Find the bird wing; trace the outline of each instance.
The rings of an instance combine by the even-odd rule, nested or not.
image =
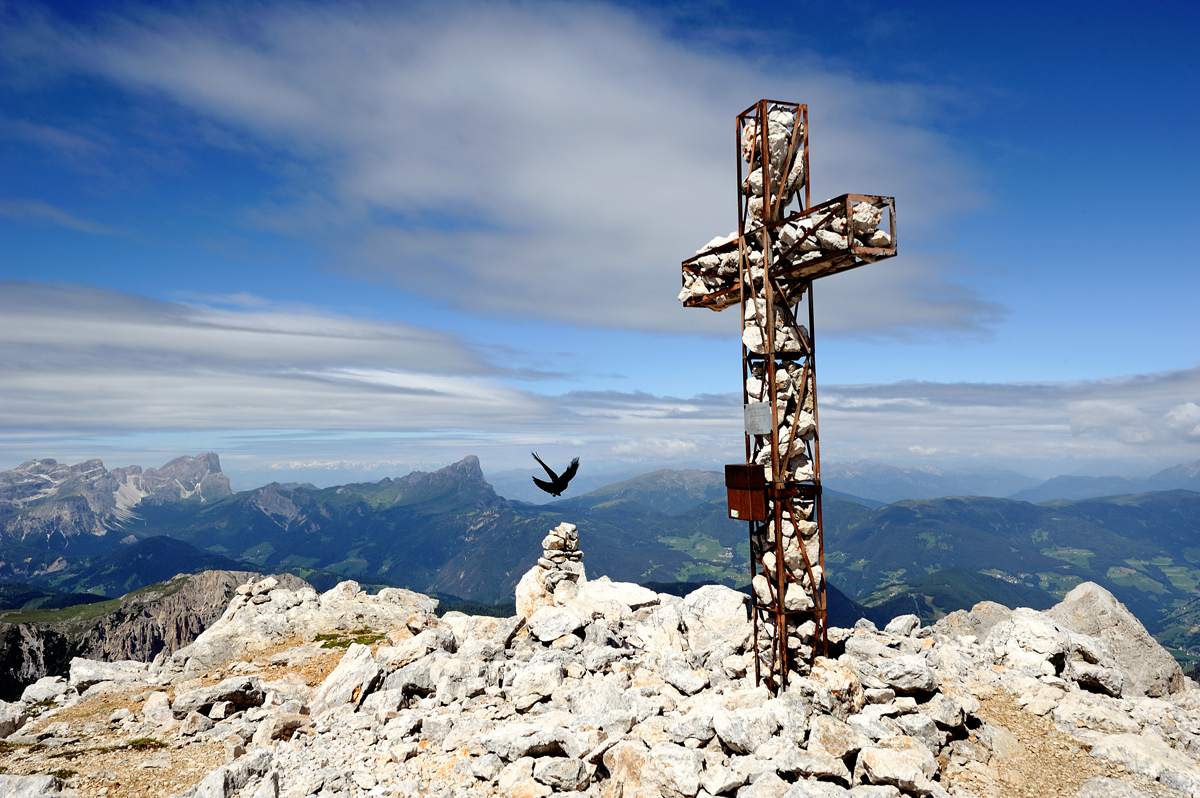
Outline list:
[[[553,495],[555,486],[553,484],[537,478],[533,477],[533,482],[542,490]]]
[[[562,475],[561,480],[564,486],[576,475],[579,465],[579,458],[575,457]]]
[[[558,480],[559,476],[546,465],[538,456],[535,452],[530,452],[533,456],[546,472],[550,476],[551,480]]]

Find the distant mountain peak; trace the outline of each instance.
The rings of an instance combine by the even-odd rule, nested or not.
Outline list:
[[[102,536],[134,517],[134,509],[142,504],[162,504],[170,502],[210,502],[232,495],[228,478],[221,472],[218,454],[209,452],[195,457],[185,456],[174,459],[158,469],[144,470],[137,464],[108,471],[100,459],[93,459],[72,465],[62,464],[52,459],[30,460],[9,471],[0,472],[0,540],[18,540],[59,535],[69,540],[82,534]]]

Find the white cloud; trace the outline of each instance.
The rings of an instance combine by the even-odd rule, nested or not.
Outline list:
[[[614,445],[611,450],[614,455],[640,460],[669,461],[678,461],[694,457],[699,454],[699,448],[695,442],[676,439],[657,438],[634,440]]]
[[[1187,439],[1200,442],[1200,406],[1193,402],[1187,402],[1172,408],[1165,416],[1164,419],[1168,428],[1180,436]]]
[[[211,449],[240,458],[235,467],[268,479],[323,473],[366,475],[432,468],[477,453],[491,470],[526,466],[531,446],[547,457],[582,456],[590,467],[636,463],[714,466],[739,459],[742,451],[740,397],[730,393],[674,397],[639,392],[577,391],[551,396],[511,387],[505,371],[450,336],[410,325],[361,320],[294,308],[284,311],[248,299],[238,311],[155,301],[89,288],[8,283],[0,285],[0,457],[13,465],[34,456],[74,460],[131,450],[129,441],[151,441],[133,461],[163,462],[180,453]],[[1135,473],[1200,458],[1200,368],[1090,381],[991,384],[908,382],[880,385],[822,385],[820,390],[821,456],[826,461],[868,460],[953,466],[980,459],[1046,475],[1074,470],[1081,464],[1106,463],[1110,473]]]
[[[162,97],[300,163],[304,175],[247,212],[252,222],[332,247],[340,255],[338,269],[448,300],[459,308],[614,327],[709,332],[721,326],[707,314],[677,306],[678,263],[711,237],[732,230],[733,115],[760,96],[795,98],[812,107],[814,200],[850,191],[896,195],[904,222],[903,260],[873,268],[871,278],[832,280],[822,320],[826,331],[909,334],[915,329],[980,330],[995,320],[1001,309],[956,281],[954,269],[925,260],[913,243],[948,224],[948,218],[979,199],[969,167],[935,127],[940,88],[875,82],[830,72],[810,62],[774,63],[769,69],[710,48],[693,48],[674,41],[631,12],[602,4],[524,3],[369,4],[339,5],[286,4],[165,12],[135,9],[94,31],[61,28],[56,56],[151,97]]]
[[[24,199],[26,200],[0,200],[0,216],[23,222],[45,223],[54,224],[81,232],[97,235],[114,235],[116,231],[103,225],[76,217],[61,209],[41,201]]]

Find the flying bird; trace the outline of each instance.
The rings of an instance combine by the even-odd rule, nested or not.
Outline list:
[[[539,488],[556,497],[561,496],[562,492],[566,490],[568,484],[577,472],[579,464],[579,457],[574,458],[560,477],[545,464],[535,452],[531,452],[533,456],[551,478],[550,483],[533,476],[533,481]]]

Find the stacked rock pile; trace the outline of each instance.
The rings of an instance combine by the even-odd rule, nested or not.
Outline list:
[[[584,573],[582,563],[583,553],[579,548],[579,540],[576,525],[563,522],[549,532],[542,542],[543,553],[537,564],[545,573],[540,576],[540,581],[550,592],[554,592],[557,585],[564,581],[577,582]]]
[[[586,571],[582,562],[583,554],[579,547],[578,531],[575,525],[564,522],[548,532],[542,543],[542,555],[535,566],[524,575],[516,587],[515,595],[518,614],[528,619],[539,608],[554,604],[556,595],[561,599],[573,594],[578,584],[586,582]]]
[[[307,643],[256,656],[229,647],[224,633],[196,640],[183,662],[133,663],[72,662],[70,681],[51,677],[28,689],[20,702],[1,706],[0,795],[164,794],[166,783],[182,798],[332,798],[336,796],[541,797],[570,791],[597,798],[851,798],[1048,796],[1170,798],[1200,795],[1200,693],[1127,610],[1100,587],[1085,582],[1047,613],[985,603],[922,628],[916,616],[901,616],[880,630],[867,621],[831,632],[836,658],[820,658],[779,697],[754,684],[746,596],[718,585],[702,587],[683,599],[603,578],[572,583],[576,589],[526,618],[475,617],[450,612],[421,631],[395,620],[385,644],[350,644],[328,676],[306,683],[313,658],[333,655]],[[317,598],[276,587],[230,611],[241,629],[287,628],[287,616],[302,606],[309,624],[335,629],[350,605],[381,618],[394,613],[397,597],[378,600],[345,583]],[[148,736],[169,746],[142,752],[124,744]],[[1027,735],[1034,721],[1052,729],[1054,739]],[[225,764],[205,766],[214,750],[224,752]],[[1012,713],[1031,719],[1005,726]],[[195,679],[196,661],[211,669]]]

